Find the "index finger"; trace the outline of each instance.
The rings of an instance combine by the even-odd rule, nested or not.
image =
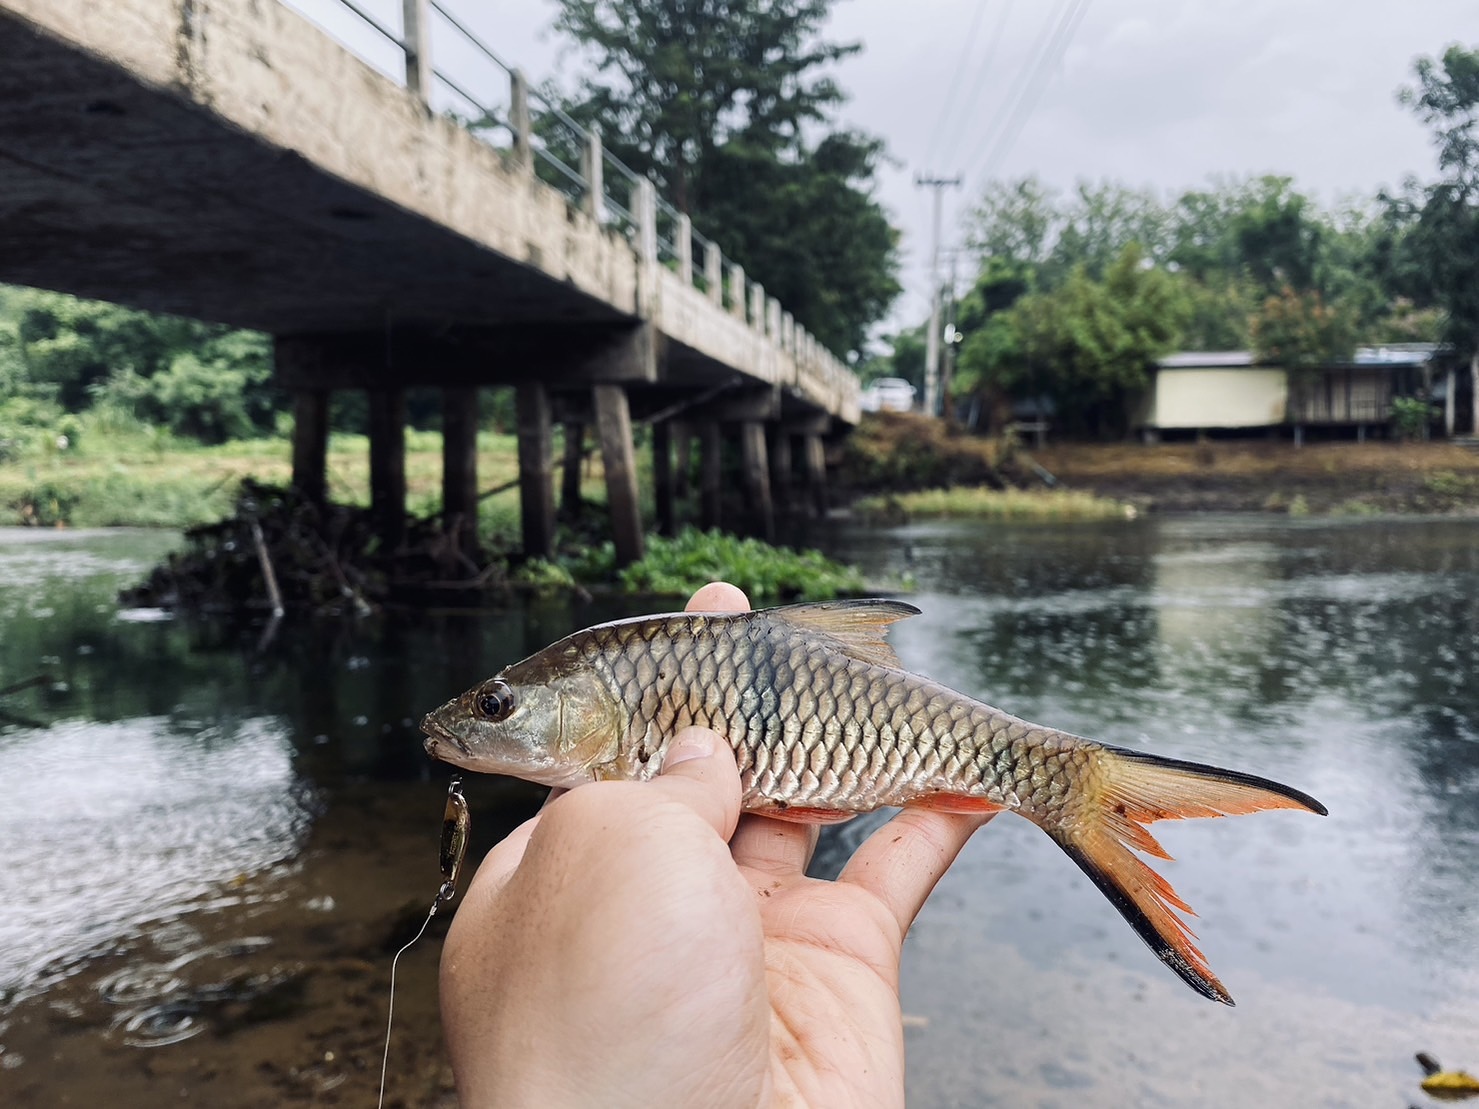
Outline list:
[[[749,612],[751,607],[746,594],[737,587],[726,582],[716,581],[705,585],[695,592],[685,607],[685,612]]]
[[[932,890],[974,833],[996,814],[962,814],[908,807],[867,838],[844,867],[837,881],[853,884],[877,897],[892,913],[899,924],[901,938],[906,934]]]

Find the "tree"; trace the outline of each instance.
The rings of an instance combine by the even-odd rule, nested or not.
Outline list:
[[[146,419],[208,442],[272,431],[280,397],[271,389],[271,350],[266,336],[177,317],[158,315],[42,290],[9,288],[0,302],[0,394],[22,395],[54,402],[60,410],[77,413],[99,403],[116,405]]]
[[[1281,365],[1297,378],[1312,368],[1326,363],[1347,361],[1353,356],[1355,325],[1349,314],[1339,308],[1327,304],[1318,292],[1300,292],[1287,285],[1277,295],[1266,298],[1252,325],[1255,352],[1259,360]]]
[[[779,160],[743,142],[731,142],[714,153],[703,199],[706,217],[723,231],[725,248],[828,348],[841,353],[862,351],[870,325],[884,315],[898,293],[897,233],[867,189],[882,151],[881,143],[844,131],[829,136],[794,160]]]
[[[1445,335],[1461,356],[1469,356],[1474,389],[1473,428],[1479,432],[1479,50],[1451,45],[1438,60],[1422,56],[1414,64],[1418,85],[1401,89],[1398,96],[1431,130],[1442,178],[1425,188],[1410,180],[1404,197],[1387,199],[1396,219],[1408,223],[1408,232],[1402,245],[1413,262],[1405,267],[1415,291],[1446,311]]]
[[[655,179],[667,197],[829,348],[843,354],[861,351],[869,326],[884,314],[898,292],[897,236],[873,194],[874,174],[884,154],[881,142],[853,132],[827,133],[828,114],[845,96],[823,69],[860,49],[856,44],[833,44],[819,37],[833,0],[559,0],[556,27],[586,48],[595,69],[567,109],[578,121],[599,127],[607,147],[632,168]]]
[[[584,81],[577,114],[600,124],[609,146],[633,169],[656,177],[680,211],[690,212],[697,183],[714,152],[732,139],[774,153],[796,146],[803,125],[824,122],[827,111],[845,99],[835,82],[815,73],[818,68],[859,51],[859,44],[836,45],[816,39],[829,14],[830,0],[557,0],[556,30],[569,35],[589,51],[597,73]]]
[[[1099,281],[1091,277],[1083,266],[1075,268],[1059,289],[1025,294],[1004,311],[994,313],[963,343],[957,380],[959,391],[998,390],[1015,396],[1050,396],[1066,430],[1102,435],[1123,433],[1128,427],[1131,404],[1148,383],[1148,371],[1156,359],[1174,347],[1189,310],[1181,283],[1171,274],[1149,265],[1139,247],[1132,243],[1124,248]]]

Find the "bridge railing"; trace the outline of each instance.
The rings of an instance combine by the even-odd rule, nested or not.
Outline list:
[[[460,107],[451,114],[520,169],[532,173],[602,224],[626,236],[640,256],[674,271],[686,285],[705,294],[711,302],[771,340],[795,361],[798,385],[833,398],[835,412],[856,408],[857,378],[847,367],[802,327],[712,241],[694,229],[688,216],[658,195],[653,181],[629,167],[604,147],[598,132],[581,124],[537,89],[531,88],[520,69],[509,64],[437,0],[402,0],[401,29],[392,28],[355,0],[335,1],[392,44],[404,57],[404,85],[430,109],[434,90],[442,90]],[[433,63],[432,34],[456,34],[488,70],[477,80],[451,75]]]

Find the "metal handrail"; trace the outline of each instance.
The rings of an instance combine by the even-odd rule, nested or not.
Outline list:
[[[652,180],[630,168],[601,144],[597,133],[584,126],[542,92],[526,86],[520,73],[466,27],[440,0],[427,0],[427,6],[509,79],[514,106],[506,116],[489,106],[440,68],[427,67],[430,78],[483,115],[473,130],[480,135],[499,128],[508,131],[514,148],[523,150],[531,172],[536,162],[547,164],[573,187],[600,224],[618,231],[639,246],[643,240],[655,245],[659,261],[675,261],[687,254],[690,286],[699,288],[721,307],[762,335],[767,335],[773,310],[769,299],[755,305],[759,287],[747,279],[741,296],[732,285],[741,271],[720,249],[717,286],[708,269],[709,251],[719,249],[716,243],[688,224],[689,243],[680,242],[684,214],[656,192],[645,213],[633,198],[643,182]],[[771,337],[793,359],[798,375],[818,377],[831,389],[857,379],[845,365],[796,324]],[[542,115],[562,123],[583,150],[600,150],[600,196],[591,198],[592,180],[551,150],[549,142],[537,133],[529,104],[538,104]],[[411,58],[410,39],[418,41],[424,56],[426,40],[403,29],[399,36],[352,0],[337,2]],[[628,203],[623,204],[608,186],[608,168],[627,181]],[[529,133],[519,134],[520,118],[530,120]],[[698,245],[705,264],[695,265],[694,245]],[[404,9],[408,17],[414,17],[415,8],[408,4]],[[656,222],[665,220],[669,225],[660,232]],[[654,221],[644,232],[643,220]],[[428,90],[418,90],[425,103]],[[508,148],[489,143],[506,154]],[[563,192],[559,182],[547,182]]]

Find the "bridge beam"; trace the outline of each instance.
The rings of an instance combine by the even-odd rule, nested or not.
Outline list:
[[[722,439],[721,426],[717,420],[707,420],[699,424],[700,452],[700,527],[705,530],[720,528],[722,520]]]
[[[597,427],[600,440],[617,565],[623,566],[640,559],[644,552],[644,540],[641,522],[629,405],[625,389],[620,385],[600,384],[593,387]]]
[[[584,456],[585,421],[566,418],[563,422],[564,430],[564,449],[561,478],[560,513],[568,520],[578,516],[581,508],[581,479]]]
[[[765,425],[759,421],[747,420],[742,423],[740,429],[741,456],[747,504],[754,532],[768,542],[775,542],[775,523],[766,446]]]
[[[537,366],[542,384],[573,387],[598,382],[657,383],[664,344],[651,324],[624,325],[548,323],[460,329],[439,333],[408,327],[385,332],[324,333],[282,336],[275,343],[274,382],[285,389],[386,388],[416,386],[451,388],[519,384],[531,378],[530,366]]]
[[[524,556],[547,558],[553,553],[555,522],[552,447],[552,425],[549,394],[543,385],[531,382],[519,386],[516,392],[516,403],[522,539]]]
[[[477,445],[479,392],[476,388],[444,389],[442,397],[443,465],[443,526],[458,549],[469,556],[477,547],[478,513]]]
[[[814,515],[818,518],[824,518],[828,510],[828,498],[826,474],[825,452],[822,436],[818,433],[808,433],[803,436],[804,446],[804,459],[808,490]]]
[[[406,481],[404,460],[406,411],[405,392],[400,389],[368,389],[371,517],[384,554],[394,553],[402,544],[405,536]]]
[[[665,536],[674,536],[676,529],[675,498],[673,473],[671,421],[656,421],[651,428],[651,440],[654,500],[657,532]]]
[[[294,416],[292,439],[292,485],[308,502],[320,507],[326,503],[327,493],[326,470],[327,456],[329,393],[324,390],[298,390],[293,394]]]
[[[777,508],[783,513],[789,512],[792,505],[792,478],[793,462],[791,436],[782,425],[770,424],[768,428],[768,449],[772,490]]]

